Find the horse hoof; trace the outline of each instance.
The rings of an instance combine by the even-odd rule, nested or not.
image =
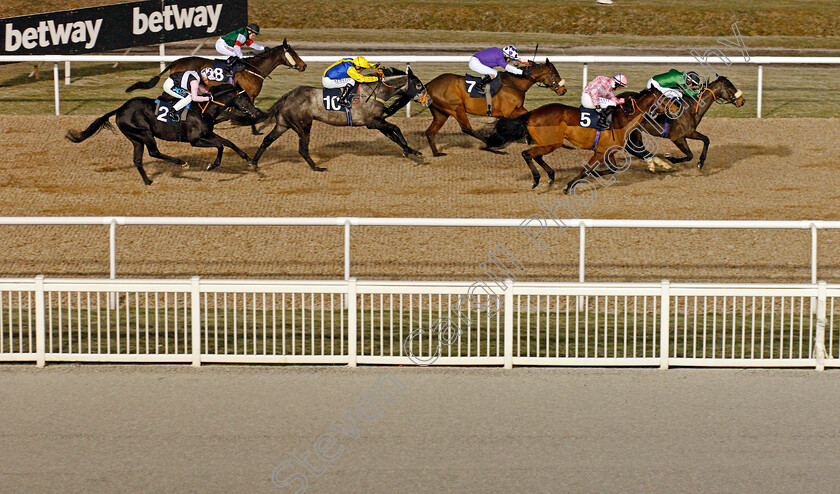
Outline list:
[[[189,169],[190,167],[189,163],[185,163],[181,164],[181,166],[183,169]]]
[[[446,156],[448,155],[445,153],[440,152],[436,153],[433,153],[434,158],[435,157],[439,157]]]
[[[206,170],[209,171],[210,171],[216,168],[221,164],[219,163],[215,163],[208,165],[208,166]]]
[[[704,165],[704,163],[703,162],[699,162],[697,165],[698,169],[701,170],[702,170],[702,169]]]
[[[569,189],[568,187],[564,189],[563,192],[564,195],[568,195],[569,193]]]
[[[328,171],[327,170],[327,168],[323,167],[316,167],[312,169],[315,171],[320,172]]]

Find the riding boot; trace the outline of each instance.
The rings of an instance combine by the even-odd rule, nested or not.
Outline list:
[[[613,107],[609,106],[610,107],[604,107],[596,110],[599,117],[597,126],[597,130],[607,130],[610,126],[611,122],[610,121]]]
[[[349,108],[351,105],[351,95],[356,86],[353,84],[342,87],[342,92],[339,98],[338,103],[339,107]]]
[[[477,82],[476,87],[476,91],[483,94],[486,86],[492,79],[490,75],[484,75],[484,76],[481,80]]]
[[[175,110],[173,105],[173,107],[168,111],[168,116],[171,120],[175,122],[179,122],[180,118],[179,111]]]

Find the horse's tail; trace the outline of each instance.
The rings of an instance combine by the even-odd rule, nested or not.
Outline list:
[[[174,61],[169,64],[157,75],[145,82],[138,82],[133,84],[126,89],[126,93],[141,89],[151,89],[157,85],[162,75],[170,70],[171,66],[175,63]]]
[[[512,118],[501,117],[495,125],[492,132],[485,140],[487,147],[492,148],[501,147],[512,141],[525,137],[528,133],[528,123],[531,113],[530,111],[518,117]]]
[[[110,117],[117,113],[118,110],[114,110],[98,118],[91,123],[88,128],[81,132],[70,130],[66,133],[65,138],[75,143],[79,143],[98,133],[103,128],[107,128],[113,130],[113,128],[109,121]]]

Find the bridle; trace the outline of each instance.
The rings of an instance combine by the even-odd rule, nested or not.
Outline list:
[[[218,105],[223,107],[227,107],[228,105],[224,103],[215,100],[215,99],[211,99],[206,102],[204,102],[204,106],[202,106],[202,103],[197,103],[203,115],[208,108],[212,102]],[[235,93],[234,99],[246,91],[243,89]]]
[[[530,71],[531,65],[525,69],[527,70],[526,75],[535,81],[535,83],[538,87],[551,89],[553,91],[557,92],[561,87],[565,86],[565,80],[561,77],[559,81],[555,78],[554,73],[551,69],[551,67],[547,67],[549,76],[549,83],[545,83],[536,79],[536,78],[531,75]],[[532,65],[537,66],[538,64]]]
[[[714,102],[721,104],[735,104],[737,99],[742,95],[741,91],[737,89],[733,96],[726,98],[725,97],[716,95],[714,91],[708,87],[704,87],[704,88],[700,93],[701,98],[703,94],[708,91],[712,96]],[[699,97],[695,106],[695,113],[699,113],[699,107],[700,99]],[[718,100],[722,100],[719,102]]]
[[[402,89],[408,87],[410,83],[411,85],[412,79],[409,74],[405,74],[407,81],[403,86],[394,86],[390,85],[385,82],[385,78],[386,76],[383,69],[377,66],[376,72],[380,77],[377,86],[381,84],[386,87],[394,89]],[[423,87],[422,98],[416,100],[421,104],[425,104],[426,99],[428,96],[428,92],[424,85]],[[372,97],[378,101],[386,103],[380,99],[375,97],[376,89],[375,87],[371,94],[368,98],[368,100]],[[400,75],[396,77],[403,77]]]

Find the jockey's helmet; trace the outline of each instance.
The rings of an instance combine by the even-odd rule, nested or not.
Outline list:
[[[519,56],[518,52],[514,46],[512,45],[507,45],[509,46],[505,46],[502,50],[504,55],[508,58],[515,60],[519,60]]]
[[[358,67],[365,68],[370,68],[374,66],[371,63],[367,61],[365,57],[361,56],[357,57],[353,59],[353,64]]]
[[[624,87],[627,87],[628,84],[626,75],[622,73],[618,73],[613,76],[613,80],[615,81],[617,85]]]
[[[260,29],[258,25],[254,23],[253,23],[246,25],[246,30],[258,35],[260,34]]]
[[[685,75],[686,83],[689,87],[693,89],[697,89],[701,87],[702,82],[701,76],[697,73],[693,71],[688,71]]]

